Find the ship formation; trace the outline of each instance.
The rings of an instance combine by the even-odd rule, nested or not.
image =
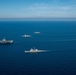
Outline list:
[[[46,52],[45,50],[41,50],[34,48],[29,49],[31,50],[26,50],[23,52],[28,53],[35,53]],[[0,45],[14,44],[12,43],[15,41],[11,40],[6,40],[6,38],[2,38],[4,39],[0,40]],[[21,36],[24,38],[30,38],[31,36],[32,35],[28,35],[26,34]],[[40,34],[40,32],[34,32],[34,34]]]

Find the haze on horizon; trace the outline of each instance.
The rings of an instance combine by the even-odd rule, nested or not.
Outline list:
[[[76,0],[0,0],[0,18],[76,18]]]

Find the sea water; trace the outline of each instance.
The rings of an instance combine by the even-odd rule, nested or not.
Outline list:
[[[0,40],[5,37],[8,40],[14,40],[14,43],[9,45],[0,45],[0,75],[76,75],[76,21],[0,21]],[[48,50],[48,52],[40,53],[36,53],[32,54],[28,53],[28,54],[23,51],[28,50],[29,50],[34,47],[41,50]],[[22,34],[23,36],[24,34],[28,34],[32,36],[33,37],[27,38],[22,38]],[[39,31],[41,33],[39,34],[34,34],[35,31]]]

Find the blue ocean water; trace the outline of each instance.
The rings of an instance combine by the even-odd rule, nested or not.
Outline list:
[[[10,45],[0,45],[0,75],[76,75],[76,21],[0,21],[0,39],[2,39],[4,37],[9,40],[9,39],[14,40],[14,43]],[[31,54],[27,54],[23,52],[26,50],[30,50],[30,48],[34,48],[33,47],[44,50],[49,50],[49,52],[41,53]],[[25,34],[29,34],[33,36],[30,38],[22,38],[21,36]],[[38,31],[42,33],[38,35],[36,35],[34,33],[35,31]]]

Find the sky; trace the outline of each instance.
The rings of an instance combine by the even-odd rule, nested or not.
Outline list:
[[[76,18],[76,0],[0,0],[0,18]]]

